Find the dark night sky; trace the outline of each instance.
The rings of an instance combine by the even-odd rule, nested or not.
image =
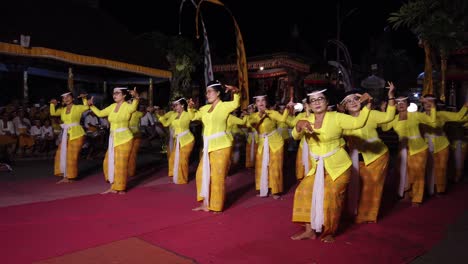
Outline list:
[[[336,38],[336,28],[337,0],[325,1],[272,1],[258,0],[254,1],[224,0],[223,3],[231,10],[237,21],[243,35],[247,56],[251,56],[284,51],[287,46],[291,47],[291,31],[296,25],[302,41],[301,50],[311,50],[321,56],[328,39]],[[400,49],[407,49],[409,53],[415,56],[421,56],[422,52],[417,46],[415,37],[406,30],[393,31],[386,20],[391,12],[396,11],[404,1],[398,0],[389,0],[385,1],[341,1],[341,16],[344,17],[350,10],[357,9],[342,21],[341,39],[347,46],[353,60],[357,62],[363,52],[369,49],[370,37],[377,38],[383,34],[385,28],[390,31],[392,38],[392,47]],[[137,0],[121,2],[106,0],[101,0],[101,7],[119,22],[127,27],[130,32],[137,34],[147,31],[160,31],[169,35],[176,35],[178,31],[179,7],[181,0],[161,0],[157,1]],[[233,24],[228,14],[222,7],[207,2],[202,5],[202,10],[209,37],[210,45],[219,53],[235,53],[235,44]],[[182,13],[183,22],[182,26],[183,35],[195,38],[194,33],[195,22],[194,18],[195,10],[187,0]]]

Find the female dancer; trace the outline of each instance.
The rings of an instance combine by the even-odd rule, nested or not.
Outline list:
[[[352,162],[343,147],[343,141],[342,134],[344,129],[357,129],[363,127],[369,114],[371,96],[364,94],[360,97],[361,102],[369,101],[368,105],[361,111],[358,117],[348,115],[332,111],[328,112],[328,100],[325,94],[326,89],[316,90],[308,94],[312,113],[305,119],[298,121],[292,132],[293,138],[298,139],[306,132],[306,139],[312,160],[311,169],[298,186],[295,192],[292,221],[305,223],[303,231],[292,236],[292,240],[309,239],[314,239],[317,232],[321,232],[321,240],[325,242],[333,242],[338,227],[347,186],[350,178]]]
[[[237,87],[222,84],[218,81],[211,81],[206,88],[206,96],[208,104],[200,108],[195,114],[193,120],[201,120],[203,124],[203,155],[198,167],[196,174],[197,196],[197,200],[203,203],[192,210],[196,211],[209,211],[220,212],[223,210],[225,198],[225,180],[228,170],[232,148],[232,140],[226,132],[227,120],[230,113],[238,107],[240,103],[240,98]],[[232,101],[222,101],[225,91],[229,91],[234,94]],[[189,106],[193,107],[193,103],[191,100]]]
[[[283,190],[283,169],[284,141],[282,136],[278,133],[277,126],[277,122],[286,122],[289,113],[286,109],[282,115],[276,110],[268,110],[267,105],[267,95],[254,96],[257,112],[249,116],[249,121],[259,134],[258,148],[256,153],[255,168],[256,190],[260,191],[259,197],[267,197],[270,193],[274,199],[278,199]]]
[[[159,119],[162,125],[166,127],[170,126],[170,130],[174,131],[173,138],[174,145],[171,147],[173,151],[170,152],[168,171],[169,177],[173,177],[172,179],[175,184],[187,184],[188,182],[189,166],[190,156],[194,146],[195,140],[193,134],[189,131],[190,122],[194,115],[194,112],[187,112],[188,104],[186,98],[180,97],[172,102],[174,113],[167,118],[163,118]]]
[[[388,97],[388,104],[386,112],[371,110],[365,126],[359,129],[349,130],[345,130],[344,133],[352,163],[352,170],[351,177],[348,189],[348,205],[351,215],[356,216],[355,223],[375,223],[377,220],[381,198],[389,161],[389,151],[387,147],[378,136],[377,128],[380,124],[392,121],[395,114],[395,87],[392,82],[388,82],[389,86]],[[347,113],[352,116],[358,117],[361,110],[360,95],[352,92],[345,96],[341,103]],[[359,154],[361,154],[363,161],[360,161]]]
[[[73,182],[77,178],[78,172],[78,161],[79,155],[85,140],[85,132],[80,123],[83,112],[89,109],[88,103],[85,94],[80,94],[79,98],[82,98],[83,105],[75,105],[73,102],[74,98],[72,92],[68,92],[61,95],[63,105],[65,106],[56,110],[57,100],[53,98],[50,102],[50,116],[60,116],[63,124],[59,125],[62,127],[61,140],[56,152],[54,167],[54,175],[63,178],[56,184]]]
[[[436,116],[436,121],[432,126],[423,124],[421,126],[421,131],[425,138],[429,148],[429,153],[427,167],[427,173],[426,177],[427,183],[427,189],[430,195],[434,194],[434,187],[437,194],[445,193],[447,184],[447,167],[449,155],[449,149],[450,143],[444,131],[444,125],[448,122],[461,122],[468,109],[468,103],[462,107],[458,113],[445,111],[437,111]],[[435,102],[436,98],[432,95],[429,94],[422,97],[426,100],[423,105],[426,114],[430,117],[431,108],[435,106]]]
[[[417,207],[421,204],[423,200],[425,180],[425,173],[428,150],[428,146],[421,136],[419,125],[422,124],[434,125],[436,118],[435,108],[431,106],[431,112],[430,116],[420,112],[408,112],[408,97],[400,96],[394,100],[396,100],[398,114],[391,122],[381,125],[383,131],[387,131],[393,128],[399,138],[399,149],[400,147],[399,160],[400,180],[398,192],[399,197],[412,198],[412,206]],[[433,104],[433,102],[427,101],[428,104]]]
[[[111,185],[109,189],[101,194],[114,193],[124,194],[126,189],[129,158],[133,142],[133,134],[129,129],[129,122],[131,114],[137,110],[139,99],[136,89],[129,91],[133,99],[131,104],[127,103],[125,99],[127,92],[127,88],[123,87],[116,87],[113,91],[113,95],[114,103],[102,110],[93,105],[93,96],[88,102],[92,111],[99,117],[107,117],[110,124],[110,129],[108,149],[103,163],[103,167],[105,178]]]

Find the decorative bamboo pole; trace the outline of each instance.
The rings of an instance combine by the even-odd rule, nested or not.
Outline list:
[[[69,67],[68,70],[68,90],[73,93],[74,87],[73,72],[72,67]]]
[[[151,78],[149,78],[149,93],[148,97],[149,103],[148,101],[149,105],[149,106],[153,106],[153,79]]]

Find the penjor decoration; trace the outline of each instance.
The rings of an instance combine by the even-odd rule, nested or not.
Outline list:
[[[205,85],[207,85],[210,81],[214,80],[212,65],[211,58],[210,49],[207,34],[203,19],[201,19],[202,26],[203,30],[204,40],[203,49],[204,47],[204,63],[205,67],[204,71]],[[181,35],[181,20],[182,16],[181,14],[182,12],[183,6],[186,0],[182,0],[182,1],[179,8],[179,35]],[[196,9],[197,5],[194,0],[191,0],[191,2]]]
[[[221,2],[217,0],[201,0],[198,4],[196,14],[196,30],[197,38],[199,38],[198,24],[198,20],[200,9],[201,4],[204,2],[210,2],[224,7],[232,17],[234,23],[236,35],[236,50],[237,56],[238,78],[238,84],[241,94],[241,108],[246,110],[249,103],[249,94],[248,81],[247,64],[245,51],[244,46],[243,38],[236,20],[229,9]]]

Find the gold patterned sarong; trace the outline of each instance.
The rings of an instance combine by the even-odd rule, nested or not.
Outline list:
[[[73,179],[77,178],[78,174],[78,162],[80,153],[85,140],[85,135],[80,137],[72,140],[67,140],[68,145],[67,146],[66,174],[68,179]],[[61,145],[64,142],[61,142],[58,147],[56,153],[54,161],[54,175],[59,177],[63,177],[63,174],[60,169]]]
[[[178,176],[176,185],[177,184],[188,184],[189,168],[190,156],[195,143],[193,140],[192,142],[180,148],[179,153],[179,161]],[[175,150],[171,152],[171,153],[169,161],[169,168],[168,175],[172,177],[173,175],[174,177],[174,163],[175,155],[176,151]]]
[[[377,221],[378,214],[380,207],[383,189],[389,161],[389,152],[387,152],[371,163],[366,166],[364,162],[360,162],[360,168],[359,168],[361,183],[361,190],[358,209],[358,213],[356,217],[356,223],[373,222]]]
[[[128,177],[132,177],[135,176],[136,172],[136,168],[138,152],[140,148],[141,142],[142,141],[141,137],[134,137],[133,142],[132,148],[130,153],[128,167]]]
[[[408,155],[407,162],[407,169],[408,189],[405,190],[409,195],[412,199],[412,203],[422,203],[423,199],[425,184],[426,160],[427,162],[428,149],[420,152],[413,155]]]
[[[284,146],[283,146],[275,152],[273,152],[269,149],[268,179],[268,185],[271,194],[277,194],[283,192],[283,152]],[[260,190],[260,181],[262,173],[262,162],[263,154],[257,151],[256,156],[255,165],[256,163],[255,170],[255,181],[256,191]]]
[[[432,154],[433,156],[433,163],[435,175],[435,189],[436,193],[443,193],[446,191],[447,181],[447,169],[449,153],[449,146],[447,146],[447,147],[440,151]]]
[[[210,177],[210,187],[209,204],[208,209],[212,211],[222,211],[224,206],[225,196],[225,179],[227,175],[228,171],[228,167],[231,157],[232,147],[228,147],[222,149],[216,150],[209,153],[210,167],[211,176]],[[197,201],[203,201],[203,197],[199,196],[202,188],[203,163],[204,162],[200,161],[196,174],[197,197]]]
[[[334,181],[329,174],[325,171],[324,194],[324,202],[323,206],[324,214],[324,226],[323,231],[320,237],[324,237],[328,235],[334,235],[337,231],[346,195],[347,186],[349,182],[351,173],[351,169],[348,169]],[[293,214],[292,221],[297,222],[310,223],[312,195],[315,177],[315,173],[314,175],[308,176],[303,179],[298,186],[295,192],[293,208]]]
[[[111,189],[117,191],[125,191],[127,182],[129,158],[133,143],[133,139],[115,147],[114,148],[114,181],[111,186]],[[103,164],[104,173],[106,181],[108,181],[108,152],[107,150]]]

